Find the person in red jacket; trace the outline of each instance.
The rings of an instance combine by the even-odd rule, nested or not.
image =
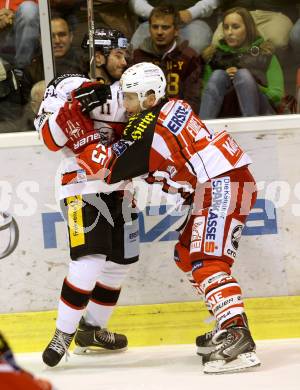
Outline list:
[[[38,4],[37,0],[28,1],[12,0],[0,0],[0,57],[11,63],[14,67],[21,70],[30,63],[39,44],[39,17]]]
[[[40,379],[36,378],[28,372],[19,367],[15,360],[14,356],[5,338],[0,331],[0,386],[1,390],[54,390],[54,388],[49,381],[44,379]]]

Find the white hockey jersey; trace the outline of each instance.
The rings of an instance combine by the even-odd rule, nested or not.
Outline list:
[[[66,74],[57,78],[50,83],[45,91],[44,98],[40,107],[38,115],[34,122],[35,127],[47,148],[52,151],[61,151],[63,157],[57,173],[56,182],[60,182],[59,195],[60,199],[75,195],[102,192],[110,192],[121,186],[119,185],[106,185],[98,180],[87,181],[85,172],[77,163],[74,152],[66,145],[68,139],[56,122],[56,118],[60,109],[71,97],[71,93],[82,85],[82,82],[91,81],[79,74]],[[125,110],[123,106],[123,96],[118,80],[111,87],[112,98],[106,102],[103,106],[95,108],[89,115],[94,121],[94,127],[100,131],[91,136],[96,144],[100,142],[109,144],[113,140],[114,134],[110,125],[113,124],[114,128],[119,126],[123,128],[127,122],[127,118]]]

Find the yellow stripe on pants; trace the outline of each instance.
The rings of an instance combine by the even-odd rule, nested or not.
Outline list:
[[[70,242],[70,246],[73,248],[85,244],[85,238],[83,222],[83,211],[82,213],[83,205],[82,195],[78,195],[76,196],[72,196],[67,198],[68,212],[68,223]]]

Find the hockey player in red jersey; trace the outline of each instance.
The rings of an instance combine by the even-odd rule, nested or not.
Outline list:
[[[99,180],[87,181],[85,173],[78,164],[75,156],[89,144],[109,145],[120,136],[128,119],[123,104],[123,97],[118,79],[127,66],[127,40],[120,32],[110,29],[96,29],[95,38],[95,46],[101,60],[105,60],[99,66],[104,67],[100,73],[110,83],[110,87],[103,85],[100,91],[98,82],[93,82],[81,75],[63,75],[53,80],[48,86],[35,123],[36,128],[48,149],[54,152],[61,151],[63,158],[60,168],[60,195],[61,208],[68,226],[69,243],[71,260],[68,273],[63,283],[58,309],[55,334],[43,354],[43,361],[49,366],[57,365],[68,349],[75,335],[76,353],[82,353],[92,349],[122,350],[127,348],[127,339],[125,335],[110,332],[106,329],[107,323],[118,300],[123,282],[129,270],[131,264],[138,260],[139,240],[137,222],[137,213],[131,207],[131,198],[127,191],[125,195],[122,191],[114,191],[119,186],[107,186],[101,189]],[[127,208],[127,213],[123,213],[125,203]]]
[[[48,380],[36,378],[28,372],[22,369],[16,362],[13,353],[4,337],[0,331],[0,386],[1,390],[54,390],[54,388]]]
[[[231,275],[231,267],[235,260],[242,230],[246,219],[256,199],[256,189],[255,182],[248,168],[251,161],[249,157],[226,131],[214,134],[192,111],[191,107],[184,101],[175,99],[168,101],[164,99],[166,82],[163,73],[157,66],[147,63],[140,63],[129,68],[122,76],[121,83],[124,94],[124,105],[130,117],[122,139],[107,148],[100,144],[88,146],[78,157],[77,161],[87,175],[87,179],[96,177],[108,183],[115,183],[144,174],[148,184],[160,182],[164,191],[177,191],[186,199],[191,199],[191,213],[175,247],[175,261],[179,268],[186,272],[192,271],[193,278],[216,322],[216,331],[197,337],[198,354],[203,355],[204,373],[232,372],[249,368],[260,364],[255,352],[255,344],[251,336],[246,317],[239,282]]]

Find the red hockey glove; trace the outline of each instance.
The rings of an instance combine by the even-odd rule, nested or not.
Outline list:
[[[81,106],[81,109],[83,113],[87,114],[92,111],[95,107],[101,106],[109,99],[111,99],[111,90],[109,85],[106,85],[98,81],[94,82],[85,82],[77,89],[72,93],[72,98],[80,102]]]
[[[94,130],[93,121],[87,116],[82,114],[80,103],[76,100],[71,103],[68,102],[64,104],[64,106],[60,108],[56,121],[59,126],[69,140],[74,141],[78,140],[81,136],[89,132]]]
[[[68,141],[66,144],[75,154],[80,153],[84,148],[86,146],[91,143],[97,143],[100,137],[99,132],[94,129],[94,125],[92,120],[81,112],[81,106],[79,102],[75,100],[71,103],[66,103],[59,111],[56,121],[59,126],[62,130],[68,139]]]

